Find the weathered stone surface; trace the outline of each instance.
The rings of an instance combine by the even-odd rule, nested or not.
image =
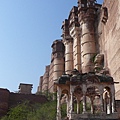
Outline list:
[[[7,113],[9,108],[13,106],[17,106],[16,105],[25,101],[29,101],[31,104],[40,103],[44,103],[48,101],[46,97],[42,95],[28,94],[13,93],[10,93],[9,90],[0,88],[0,117],[4,116],[5,114],[6,116],[6,112]]]
[[[120,74],[119,76],[120,70],[120,33],[119,35],[120,31],[120,23],[119,25],[120,19],[120,6],[119,8],[120,4],[120,1],[118,0],[105,0],[103,6],[104,8],[105,6],[108,10],[108,19],[106,23],[107,24],[103,24],[101,21],[99,24],[100,27],[102,23],[102,29],[101,27],[102,35],[100,37],[99,42],[100,46],[100,50],[102,54],[103,53],[105,57],[104,60],[105,60],[105,64],[104,62],[106,68],[108,68],[111,75],[112,77],[113,75],[114,81],[119,82],[120,82]],[[118,93],[120,89],[120,84],[117,84],[115,88],[117,95],[116,94],[116,99],[120,99],[119,95],[118,94]]]
[[[79,70],[85,72],[94,71],[94,65],[93,61],[96,54],[103,54],[104,56],[104,60],[103,60],[101,65],[101,69],[105,69],[110,72],[109,73],[114,79],[115,82],[120,82],[120,29],[120,1],[118,0],[104,0],[104,2],[102,6],[98,4],[90,4],[92,5],[86,4],[87,0],[85,1],[78,0],[78,5],[77,7],[73,7],[68,17],[63,23],[62,27],[63,31],[62,35],[63,39],[62,41],[66,50],[63,53],[63,59],[61,60],[55,59],[58,55],[57,51],[61,49],[55,48],[54,50],[57,54],[52,55],[49,74],[48,90],[53,93],[54,84],[54,80],[56,81],[62,72],[69,74],[71,74],[71,71],[75,68]],[[115,84],[115,86],[116,96],[115,94],[116,99],[120,99],[120,84]],[[56,42],[53,42],[53,46],[55,45],[56,48]],[[90,9],[87,8],[90,7]],[[96,66],[97,68],[97,63]]]
[[[8,110],[8,108],[9,106],[8,107],[9,103],[8,105],[9,99],[9,94],[10,94],[9,90],[0,88],[0,117],[6,114]]]

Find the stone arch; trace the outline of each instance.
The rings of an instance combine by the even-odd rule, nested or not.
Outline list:
[[[82,88],[80,86],[76,86],[78,87],[75,87],[74,92],[74,94],[78,100],[80,100],[83,94],[82,92]]]
[[[93,114],[98,113],[101,111],[100,106],[100,98],[101,96],[99,88],[97,85],[91,85],[93,86],[89,85],[87,88],[86,95],[87,101],[86,105],[87,103],[87,110]]]
[[[83,94],[82,87],[80,86],[76,86],[74,90],[74,112],[78,114],[82,113],[81,104]]]
[[[66,116],[69,116],[69,110],[70,112],[69,107],[70,101],[69,90],[64,88],[63,90],[62,88],[61,101],[61,115],[65,114],[64,111],[65,109],[66,113]]]

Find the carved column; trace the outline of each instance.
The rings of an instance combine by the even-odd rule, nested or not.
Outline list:
[[[57,120],[61,120],[61,90],[57,85]]]
[[[77,100],[77,114],[80,114],[80,102],[81,101]]]
[[[64,46],[65,46],[65,73],[67,74],[71,74],[71,72],[73,69],[73,38],[70,36],[69,31],[69,20],[67,19],[66,18],[64,22],[63,20],[62,30],[63,28],[63,34],[62,34]]]
[[[80,39],[80,34],[79,36],[80,32],[79,27],[73,26],[73,28],[70,32],[71,35],[73,39],[73,59],[74,63],[73,61],[74,65],[74,69],[75,68],[79,71],[81,71],[81,52]]]
[[[107,114],[111,114],[111,97],[109,92],[106,92],[106,105],[107,111],[106,109],[107,113]]]
[[[104,112],[103,107],[103,92],[102,94],[101,92],[100,97],[101,108],[101,112]]]
[[[80,48],[81,50],[80,45],[80,32],[79,28],[78,15],[78,7],[76,7],[74,6],[70,12],[69,19],[68,18],[69,22],[69,33],[70,35],[73,39],[73,63],[74,63],[73,67],[75,70],[75,68],[79,71],[81,71],[81,56],[80,52],[81,54],[80,50],[81,52]]]
[[[74,104],[73,106],[74,102],[73,99],[73,95],[74,89],[72,85],[70,85],[70,115],[69,119],[72,120],[73,118],[74,108]]]
[[[108,99],[107,110],[107,114],[111,114],[111,107],[110,96]]]
[[[111,103],[112,107],[112,113],[115,113],[115,97],[116,96],[112,95],[112,105]]]
[[[73,69],[73,39],[70,37],[68,37],[68,38],[64,40],[65,50],[65,73],[67,74],[71,74],[71,72]]]
[[[104,110],[107,114],[107,93],[105,93],[104,100]]]
[[[113,84],[111,88],[112,98],[112,102],[111,100],[112,104],[111,102],[112,108],[112,113],[115,113],[115,89]]]
[[[83,94],[83,114],[87,112],[86,109],[86,93],[87,89],[85,84],[84,83],[82,88]]]
[[[84,92],[83,97],[83,114],[86,113],[86,94]]]

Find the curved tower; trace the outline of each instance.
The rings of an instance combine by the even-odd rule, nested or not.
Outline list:
[[[82,66],[82,70],[83,74],[85,72],[92,72],[94,69],[94,65],[93,61],[94,57],[96,54],[95,36],[95,20],[96,14],[95,1],[97,0],[78,0],[78,17],[80,25],[81,33],[81,52]]]
[[[50,65],[46,66],[46,69],[41,82],[42,82],[42,91],[48,92],[48,88],[49,76],[49,70],[50,66],[48,66]]]
[[[78,20],[78,7],[74,6],[71,11],[69,17],[69,27],[70,35],[73,39],[73,62],[74,64],[73,65],[74,69],[78,69],[76,70],[81,71],[81,54],[80,50],[81,52],[80,39],[80,30]]]
[[[57,81],[60,76],[64,73],[64,46],[61,40],[55,40],[52,45],[52,54],[53,68],[53,83]]]

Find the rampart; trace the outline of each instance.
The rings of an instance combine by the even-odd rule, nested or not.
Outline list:
[[[48,101],[46,97],[42,95],[28,94],[13,93],[12,94],[9,90],[0,88],[0,117],[4,116],[5,114],[6,116],[6,112],[7,114],[9,108],[13,106],[17,106],[16,105],[21,103],[25,101],[29,101],[31,104],[40,103],[44,103]]]

